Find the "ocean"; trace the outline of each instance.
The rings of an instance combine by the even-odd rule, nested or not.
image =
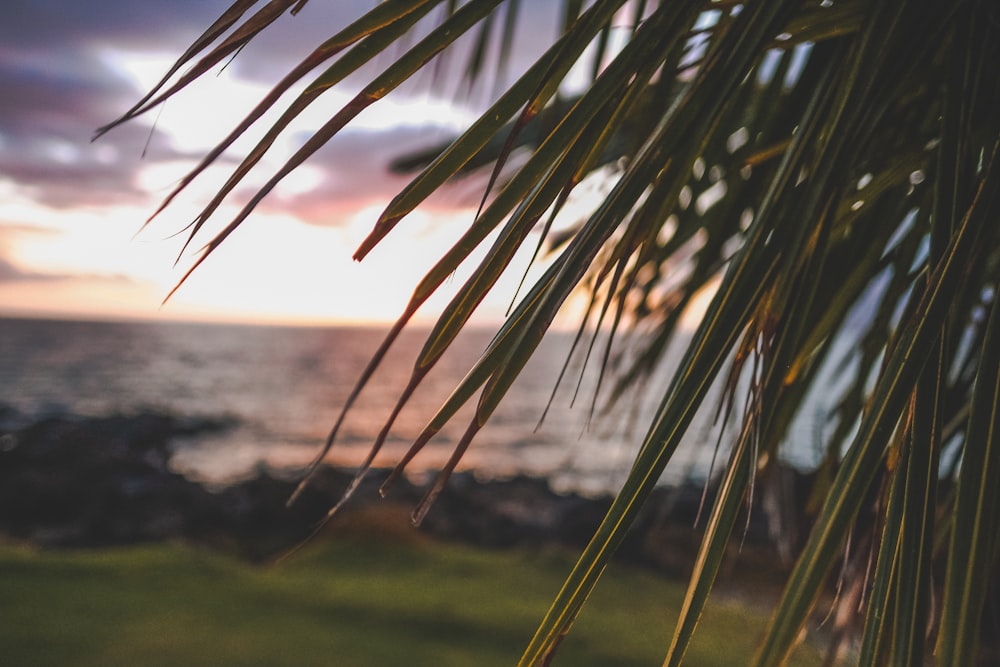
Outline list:
[[[0,319],[0,430],[11,430],[49,416],[94,417],[149,413],[224,421],[228,428],[174,441],[171,468],[195,480],[221,485],[253,475],[263,465],[295,473],[315,457],[357,377],[384,336],[384,329],[347,327],[321,328],[134,322],[100,322]],[[616,491],[623,480],[679,354],[669,354],[643,393],[626,398],[617,409],[588,421],[597,368],[588,368],[577,399],[572,399],[581,364],[573,363],[542,425],[538,425],[572,341],[571,334],[556,332],[548,337],[486,427],[478,434],[459,467],[488,478],[525,474],[546,477],[557,490],[594,494]],[[416,329],[404,333],[354,406],[327,461],[344,467],[356,467],[363,459],[407,379],[428,331]],[[391,468],[489,342],[492,331],[478,328],[467,333],[432,371],[399,418],[375,465]],[[664,484],[707,475],[717,435],[710,413],[698,417],[663,477]],[[471,409],[461,412],[407,467],[412,476],[425,476],[449,457],[473,415]],[[792,431],[800,437],[791,458],[807,466],[816,410],[808,411]]]

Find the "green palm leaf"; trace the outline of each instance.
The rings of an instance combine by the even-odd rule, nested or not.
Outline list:
[[[586,356],[601,378],[590,409],[605,412],[638,387],[661,399],[623,486],[523,655],[522,665],[547,664],[716,383],[721,383],[727,413],[743,420],[724,469],[666,664],[681,664],[745,506],[752,506],[756,475],[781,461],[809,392],[826,388],[830,407],[811,501],[818,511],[756,659],[760,665],[780,664],[791,653],[838,563],[851,568],[861,556],[843,550],[849,534],[873,545],[875,564],[866,587],[858,658],[865,664],[926,664],[971,664],[989,642],[979,633],[996,567],[1000,495],[997,491],[998,317],[1000,178],[1000,85],[989,64],[1000,62],[1000,9],[980,0],[881,3],[862,0],[679,2],[563,1],[561,34],[453,143],[397,163],[419,171],[390,203],[354,255],[360,261],[407,215],[448,182],[480,169],[488,172],[480,211],[427,273],[354,387],[311,470],[322,462],[354,402],[402,331],[431,295],[493,235],[491,245],[433,326],[402,392],[344,499],[354,492],[403,409],[526,244],[549,262],[538,280],[522,289],[493,341],[404,455],[383,490],[463,406],[475,402],[475,413],[456,449],[413,514],[418,523],[573,294],[583,292],[588,304],[576,341],[592,333]],[[252,148],[190,227],[189,244],[304,108],[393,46],[409,45],[349,103],[332,115],[213,238],[208,239],[193,269],[242,224],[271,189],[367,108],[434,63],[466,34],[465,87],[505,80],[519,23],[532,6],[512,0],[452,1],[436,16],[437,0],[380,3],[315,49],[169,194],[164,207],[312,71],[323,68]],[[285,11],[307,13],[304,2],[272,0],[257,10],[240,0],[211,25],[149,94],[100,134],[153,108],[241,48]],[[657,390],[650,380],[700,291],[716,289],[669,384]],[[607,196],[576,222],[559,219],[569,196],[585,179],[600,173],[607,180]],[[588,71],[588,86],[571,97],[564,90],[570,71]],[[507,161],[516,146],[530,155],[512,171]],[[608,338],[596,353],[597,329]]]

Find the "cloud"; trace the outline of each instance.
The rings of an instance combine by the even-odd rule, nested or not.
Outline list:
[[[56,271],[26,267],[21,263],[10,258],[12,255],[17,258],[17,253],[14,249],[18,244],[19,240],[27,238],[42,239],[51,239],[60,237],[63,233],[57,229],[7,222],[0,222],[0,285],[31,283],[44,283],[73,282],[81,280],[95,281],[106,284],[129,284],[134,283],[133,279],[121,273],[85,271]]]
[[[303,174],[293,174],[288,177],[290,187],[277,189],[275,195],[264,200],[262,210],[290,213],[306,222],[323,225],[338,225],[344,221],[344,217],[362,208],[386,205],[410,181],[414,174],[402,175],[391,173],[388,166],[395,158],[441,144],[442,140],[454,138],[454,130],[447,127],[410,126],[402,125],[382,130],[359,130],[347,131],[333,139],[307,162]],[[296,178],[309,178],[308,187],[296,186]],[[455,200],[450,206],[464,207],[472,204]]]
[[[147,114],[90,143],[95,129],[117,118],[134,104],[169,64],[232,4],[232,0],[4,0],[0,25],[0,226],[0,307],[125,311],[128,303],[157,302],[162,280],[156,274],[162,246],[132,248],[124,261],[119,240],[153,210],[175,182],[241,119],[240,111],[226,113],[230,103],[251,104],[316,46],[376,2],[309,2],[297,16],[285,15],[238,53],[219,79],[210,76],[167,104],[154,134],[149,133],[158,112]],[[412,177],[388,173],[390,161],[456,136],[455,108],[481,110],[495,87],[490,80],[470,97],[459,81],[474,31],[442,67],[431,66],[443,75],[429,91],[430,73],[425,71],[367,111],[279,186],[261,205],[261,212],[290,215],[308,224],[254,226],[236,238],[256,238],[254,252],[287,241],[292,228],[327,255],[344,239],[369,224],[373,206],[384,206]],[[280,165],[282,153],[303,143],[308,129],[317,127],[403,50],[393,47],[357,76],[321,97],[302,124],[296,125],[250,177],[258,183]],[[521,70],[554,35],[560,2],[520,3],[522,19],[510,72]],[[218,182],[247,148],[245,144],[228,153],[172,207],[187,223],[191,209],[207,202]],[[421,208],[436,213],[478,205],[482,185],[465,181]],[[422,233],[414,226],[398,235],[408,251]],[[236,191],[222,210],[249,197],[250,182]],[[416,222],[436,227],[437,217],[421,216]],[[446,3],[441,3],[423,28],[428,30]],[[25,234],[53,234],[53,238],[19,238]],[[173,258],[173,248],[166,252],[165,268]],[[347,229],[318,229],[346,225]]]
[[[164,131],[150,134],[153,113],[126,124],[91,145],[93,130],[118,116],[145,92],[108,58],[109,52],[177,55],[231,4],[231,0],[106,0],[100,3],[59,0],[7,0],[0,28],[0,90],[4,90],[4,103],[0,105],[0,183],[7,181],[39,203],[54,207],[95,206],[149,202],[152,207],[158,197],[143,190],[135,175],[144,164],[183,160],[193,163],[203,153],[177,147],[177,138]],[[387,174],[386,165],[401,154],[437,142],[450,131],[416,126],[403,116],[401,124],[379,131],[370,127],[350,128],[308,163],[320,172],[316,187],[294,195],[268,198],[267,207],[279,203],[313,222],[330,222],[330,213],[389,199],[407,180]],[[372,4],[309,2],[298,16],[285,15],[243,49],[229,66],[227,74],[241,81],[272,84],[296,61]],[[537,33],[555,30],[551,3],[523,3],[524,27],[514,52],[519,60],[535,55],[523,42],[545,43]],[[415,92],[399,91],[378,106],[384,107]],[[374,75],[397,51],[376,62],[366,75]],[[462,59],[460,51],[449,69],[460,72]],[[148,140],[150,144],[145,163],[139,158]],[[524,65],[520,61],[511,66],[515,71]],[[454,94],[438,90],[438,96]]]
[[[316,47],[373,6],[375,2],[322,2],[313,0],[306,5],[297,16],[284,15],[251,42],[231,64],[239,75],[248,79],[270,84],[286,74],[291,65],[300,61]],[[520,3],[519,27],[511,54],[510,72],[522,71],[540,55],[541,45],[550,43],[555,34],[562,3],[551,1]],[[456,75],[464,70],[465,60],[479,34],[479,28],[475,26],[444,52],[445,67]],[[381,72],[391,61],[404,51],[394,46],[374,58],[353,81],[359,85]],[[422,37],[439,24],[444,10],[444,4],[430,12],[415,29],[415,36]],[[417,87],[428,82],[428,77],[419,74],[414,77]],[[503,20],[493,22],[494,35],[498,36]],[[406,43],[408,48],[417,43],[412,35]]]
[[[115,283],[135,283],[132,279],[121,274],[88,274],[47,272],[27,270],[19,267],[3,257],[0,257],[0,284],[52,282],[69,281],[73,282],[85,280]]]
[[[80,44],[111,41],[135,47],[148,48],[153,47],[174,48],[179,40],[190,40],[231,4],[229,0],[109,0],[99,3],[76,2],[64,0],[4,0],[5,19],[0,30],[0,38],[7,47],[20,51],[41,50],[62,46],[70,48]]]
[[[50,275],[24,270],[16,266],[4,258],[0,256],[0,283],[24,282],[28,281],[49,280],[58,279],[63,276]]]
[[[136,122],[99,145],[89,144],[95,128],[115,117],[138,97],[140,91],[111,67],[100,51],[105,45],[177,51],[183,33],[187,39],[210,18],[203,3],[192,0],[79,3],[50,0],[12,1],[4,6],[5,19],[0,25],[0,90],[4,90],[4,102],[0,107],[0,175],[41,203],[56,206],[121,203],[145,197],[132,181],[149,128]],[[151,147],[161,160],[179,157],[165,137],[154,135]]]

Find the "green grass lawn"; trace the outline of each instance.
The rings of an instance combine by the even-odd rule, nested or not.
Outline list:
[[[373,541],[355,536],[318,542],[277,566],[256,567],[219,554],[177,545],[159,545],[109,550],[56,552],[9,546],[0,547],[0,651],[4,665],[145,666],[295,665],[380,666],[514,665],[571,564],[571,556],[517,552],[491,552],[414,540]],[[660,665],[684,587],[646,572],[620,567],[609,570],[553,664],[558,665]],[[716,667],[746,663],[765,620],[737,604],[718,603],[705,613],[699,639],[689,652],[686,664]],[[820,664],[815,652],[796,664]]]

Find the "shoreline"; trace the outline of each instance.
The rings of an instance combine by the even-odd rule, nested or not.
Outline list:
[[[226,427],[218,421],[187,419],[152,413],[129,416],[89,417],[46,417],[11,428],[9,417],[0,431],[0,536],[45,548],[95,548],[179,540],[220,550],[252,562],[271,562],[308,538],[354,477],[352,470],[323,466],[295,505],[285,506],[299,478],[290,471],[259,467],[253,477],[221,488],[209,488],[170,470],[171,440]],[[377,489],[389,471],[373,469],[348,503],[319,535],[360,535],[388,541],[429,538],[491,549],[583,549],[610,505],[611,495],[595,497],[555,492],[546,479],[523,476],[483,481],[469,471],[455,473],[419,528],[410,528],[407,518],[426,490],[404,476],[382,501]],[[636,564],[673,577],[687,577],[696,557],[701,531],[694,527],[704,491],[710,504],[714,488],[691,482],[656,489],[614,559]],[[806,486],[804,474],[780,468],[780,474],[760,484],[744,537],[732,550],[742,552],[722,574],[740,585],[781,579],[797,546],[794,540],[806,518],[775,516],[773,506],[801,508],[803,502],[776,503],[775,493],[795,493]]]

